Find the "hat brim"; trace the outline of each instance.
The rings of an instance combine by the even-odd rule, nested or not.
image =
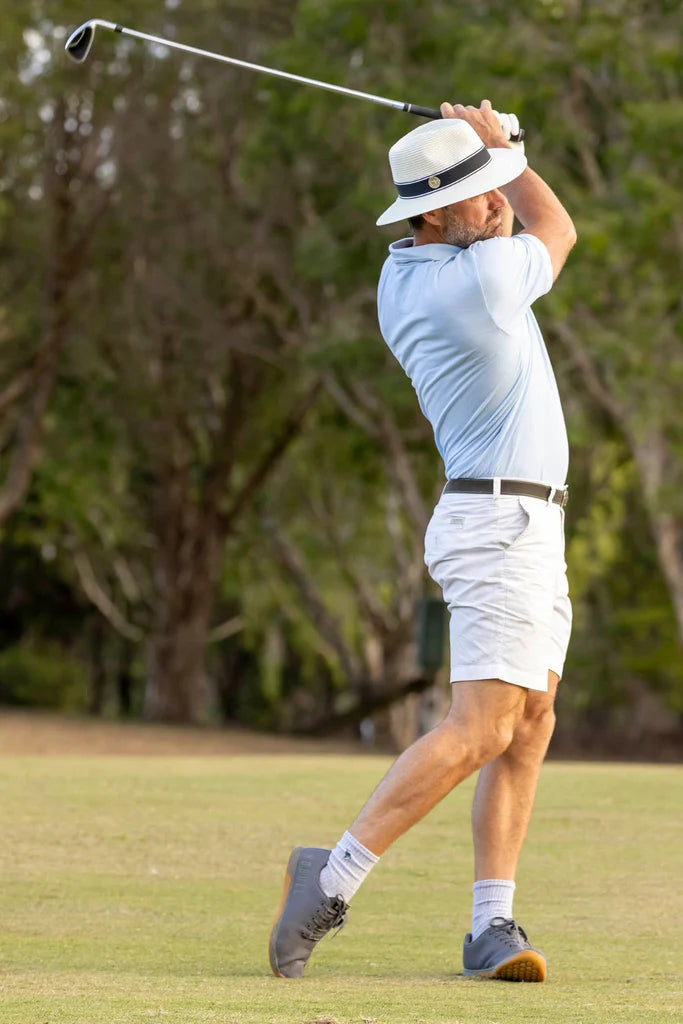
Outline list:
[[[390,224],[476,196],[507,184],[522,173],[528,162],[523,153],[511,149],[491,148],[489,152],[492,159],[486,166],[463,181],[457,182],[441,190],[418,198],[406,199],[400,197],[382,213],[376,222],[378,226]]]

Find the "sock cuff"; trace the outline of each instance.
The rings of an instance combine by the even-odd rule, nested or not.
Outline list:
[[[361,861],[366,860],[370,866],[377,863],[380,858],[365,847],[347,830],[341,839],[340,844],[345,846],[351,850]]]
[[[472,889],[475,896],[487,893],[493,897],[497,894],[510,893],[514,893],[516,886],[515,881],[503,879],[487,879],[477,881],[473,884]]]
[[[489,926],[492,920],[498,917],[506,919],[512,918],[512,908],[514,896],[515,882],[507,879],[485,879],[477,881],[473,885],[472,940],[475,941]]]

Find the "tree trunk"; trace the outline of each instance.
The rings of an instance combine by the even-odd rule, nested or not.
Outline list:
[[[99,221],[109,205],[110,193],[94,184],[94,175],[87,176],[87,150],[75,148],[76,155],[63,174],[60,165],[74,149],[66,124],[68,119],[66,99],[58,99],[52,129],[47,133],[44,161],[44,182],[46,197],[45,236],[42,244],[45,280],[45,321],[33,365],[24,369],[0,391],[0,413],[8,417],[15,415],[14,404],[23,400],[23,407],[16,417],[6,477],[0,488],[0,526],[18,509],[26,497],[40,456],[45,416],[56,384],[59,359],[71,331],[73,315],[72,291],[88,258],[90,242]],[[74,184],[81,186],[87,183],[92,187],[74,191]]]
[[[653,527],[663,573],[668,584],[677,620],[679,640],[683,646],[683,521],[670,514],[661,513],[652,515]]]
[[[81,266],[81,258],[69,250],[73,201],[68,191],[68,179],[52,174],[53,207],[50,233],[46,247],[46,258],[49,262],[46,271],[45,303],[47,312],[45,325],[33,367],[26,375],[27,387],[24,408],[18,418],[7,475],[0,492],[0,524],[4,523],[23,502],[29,489],[35,467],[39,459],[45,414],[55,386],[59,357],[67,339],[70,327],[70,291]],[[12,384],[4,393],[8,397]],[[17,397],[22,397],[20,388]]]
[[[679,640],[683,645],[683,518],[662,507],[661,491],[668,486],[675,486],[680,479],[680,471],[670,445],[660,430],[653,430],[644,441],[631,440],[632,449],[643,483],[645,497],[662,573],[668,587],[677,622]]]
[[[662,574],[667,585],[676,617],[679,640],[683,645],[683,518],[664,506],[661,493],[663,489],[680,490],[680,462],[666,431],[658,426],[641,435],[637,428],[632,407],[619,402],[603,379],[588,349],[573,330],[565,323],[555,321],[551,329],[567,349],[585,384],[588,392],[611,418],[622,433],[630,448],[642,482],[645,500]]]
[[[143,713],[148,720],[201,725],[207,721],[210,695],[205,665],[205,655],[210,629],[220,542],[219,531],[214,518],[204,517],[199,506],[182,501],[173,509],[172,496],[185,498],[182,479],[175,479],[163,495],[169,503],[157,538],[156,567],[157,614],[147,644],[147,678]]]
[[[145,692],[144,715],[148,720],[188,724],[201,724],[206,722],[209,696],[204,658],[209,629],[209,604],[196,586],[192,594],[176,589],[162,597],[155,627],[149,638],[147,657],[147,684]],[[188,604],[181,614],[181,606]]]

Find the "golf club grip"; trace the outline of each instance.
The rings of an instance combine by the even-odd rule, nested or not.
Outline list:
[[[441,110],[408,103],[405,103],[403,107],[404,111],[419,116],[431,119],[442,119]],[[521,127],[518,133],[510,136],[510,141],[515,142],[521,142],[525,136],[525,130]]]
[[[419,116],[431,119],[442,119],[441,110],[408,103],[405,103],[403,107],[404,111]]]

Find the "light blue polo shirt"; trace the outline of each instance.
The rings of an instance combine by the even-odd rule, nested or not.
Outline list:
[[[477,242],[465,249],[443,243],[414,246],[412,238],[392,243],[380,277],[378,296],[379,323],[384,338],[413,384],[423,413],[430,422],[448,477],[502,477],[540,481],[559,487],[565,484],[568,465],[568,439],[555,377],[531,304],[553,287],[552,267],[547,247],[533,235],[524,233],[508,238],[499,237]]]

